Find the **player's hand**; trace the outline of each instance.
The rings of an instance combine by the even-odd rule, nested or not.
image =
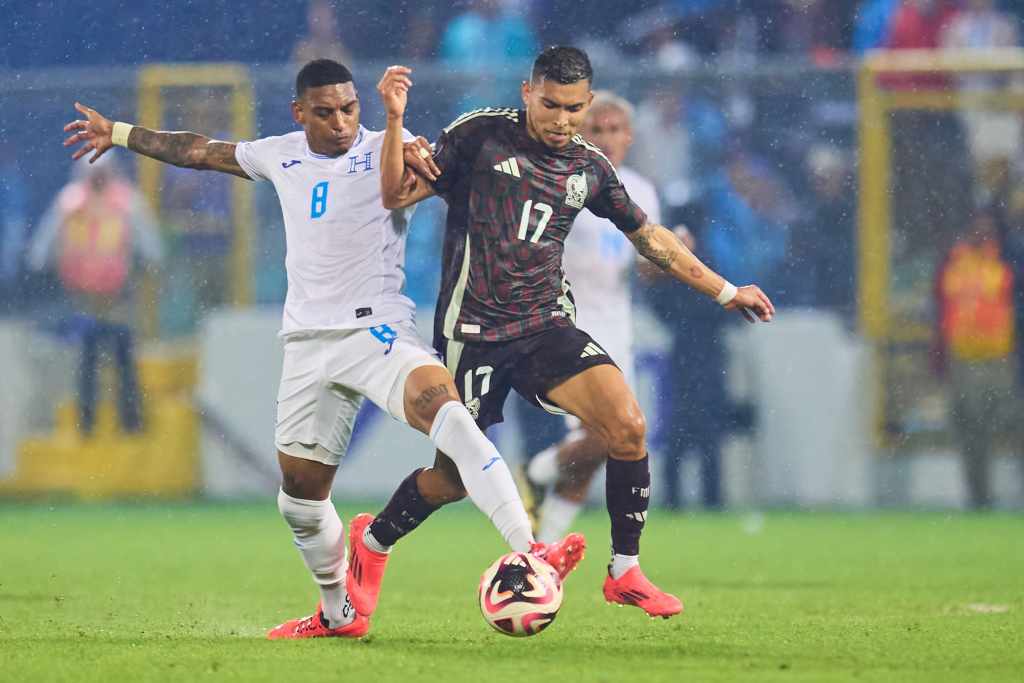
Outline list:
[[[412,70],[404,66],[395,65],[387,68],[377,86],[378,91],[382,99],[388,117],[399,117],[403,115],[406,108],[408,91],[412,84],[410,76]]]
[[[406,167],[411,169],[431,182],[436,181],[441,172],[433,158],[433,151],[428,141],[422,137],[418,137],[414,140],[404,144],[404,160]]]
[[[72,154],[72,160],[78,160],[90,151],[94,152],[88,163],[93,163],[114,145],[111,138],[113,123],[94,110],[77,102],[74,106],[78,112],[85,116],[86,120],[76,120],[69,123],[63,128],[65,132],[77,131],[63,142],[65,147],[70,147],[82,142],[86,142]]]
[[[750,323],[754,323],[758,320],[765,322],[770,322],[774,316],[775,310],[773,304],[764,292],[757,285],[748,285],[738,288],[736,296],[724,307],[728,310],[739,310]]]
[[[408,195],[414,192],[420,180],[419,176],[415,172],[408,168],[406,168],[403,173],[400,190],[402,195]]]

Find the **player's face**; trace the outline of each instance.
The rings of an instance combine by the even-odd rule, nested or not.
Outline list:
[[[591,109],[584,121],[582,132],[584,138],[598,146],[615,166],[621,165],[633,140],[631,127],[629,119],[625,112],[614,106],[603,106],[598,109]]]
[[[358,131],[360,108],[353,82],[334,84],[307,89],[301,98],[292,103],[293,119],[304,128],[310,149],[315,153],[333,157],[342,155],[349,150]]]
[[[581,126],[593,96],[589,79],[570,84],[563,84],[542,79],[534,83],[524,82],[522,88],[522,98],[526,108],[528,130],[531,137],[554,149],[565,148]]]

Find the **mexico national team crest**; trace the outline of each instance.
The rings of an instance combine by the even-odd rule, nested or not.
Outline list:
[[[565,203],[570,206],[579,209],[583,209],[586,201],[588,191],[585,172],[581,172],[571,176],[567,179],[566,190],[566,198]]]

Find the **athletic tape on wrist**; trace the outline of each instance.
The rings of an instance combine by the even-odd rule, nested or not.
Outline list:
[[[122,122],[114,122],[111,135],[112,143],[118,146],[127,147],[127,143],[130,132],[134,126],[130,124]]]
[[[725,281],[722,289],[716,298],[717,303],[723,306],[727,305],[734,299],[738,292],[737,287],[728,281]]]

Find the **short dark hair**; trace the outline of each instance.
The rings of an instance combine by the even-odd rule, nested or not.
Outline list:
[[[531,74],[531,82],[536,82],[542,79],[555,81],[560,84],[570,84],[585,80],[593,81],[593,70],[587,54],[582,49],[566,46],[551,46],[541,52],[534,62]]]
[[[299,72],[296,78],[296,99],[301,98],[307,89],[327,85],[348,83],[354,80],[350,71],[346,66],[329,59],[316,59],[305,64]]]

